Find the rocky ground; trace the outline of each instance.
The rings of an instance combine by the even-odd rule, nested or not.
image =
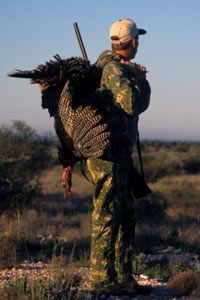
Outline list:
[[[122,299],[126,300],[131,299],[139,299],[143,300],[150,299],[175,299],[175,294],[167,288],[166,283],[161,280],[148,278],[148,276],[142,274],[136,278],[139,283],[145,285],[152,285],[152,292],[150,296],[139,296],[131,298],[126,296],[122,297],[111,296],[107,297],[104,295],[97,297],[91,295],[90,290],[90,268],[83,267],[78,270],[78,274],[80,274],[83,279],[81,289],[83,292],[83,299],[98,299],[103,300],[107,299],[112,300],[117,300]],[[53,280],[56,272],[55,268],[41,262],[34,263],[24,262],[16,268],[1,270],[0,273],[0,284],[3,285],[10,281],[14,280],[16,277],[19,278],[25,275],[25,274],[29,276],[33,279],[37,279],[41,277],[48,280]],[[71,272],[75,272],[74,268]]]
[[[195,295],[185,298],[187,297],[178,298],[176,294],[167,287],[167,283],[165,281],[162,277],[156,278],[151,278],[145,274],[141,274],[135,277],[138,282],[143,285],[147,285],[152,287],[152,291],[151,295],[147,296],[138,295],[137,297],[118,297],[110,295],[109,297],[104,295],[99,296],[98,298],[91,295],[90,290],[90,270],[88,267],[74,268],[74,267],[70,270],[68,267],[67,271],[71,273],[79,274],[82,278],[81,289],[83,292],[83,299],[118,300],[122,299],[125,300],[137,299],[140,300],[155,299],[160,300],[185,299],[189,299],[193,300],[200,299],[200,295]],[[24,276],[25,274],[31,277],[32,279],[41,277],[48,280],[53,280],[54,277],[58,269],[55,265],[48,264],[41,262],[32,263],[25,261],[16,267],[16,268],[0,270],[0,286],[12,281],[17,277],[18,278]],[[182,253],[181,250],[174,248],[170,246],[164,249],[158,248],[155,254],[143,255],[142,259],[142,263],[158,263],[167,258],[172,262],[179,262],[183,265],[184,264],[189,267],[195,267],[195,269],[200,270],[200,262],[199,257],[186,253]],[[60,268],[59,271],[63,271]]]
[[[152,279],[145,275],[141,274],[141,275],[135,277],[137,281],[139,284],[152,287],[152,291],[150,295],[148,296],[138,295],[137,297],[133,297],[121,296],[122,297],[110,295],[109,297],[104,295],[99,296],[98,299],[101,300],[133,300],[131,299],[139,300],[158,299],[163,300],[178,299],[175,293],[167,288],[167,284],[161,280],[153,279]],[[84,299],[88,299],[94,300],[92,299],[97,299],[96,297],[91,295],[89,292],[85,292]]]

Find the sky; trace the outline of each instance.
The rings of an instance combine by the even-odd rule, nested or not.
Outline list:
[[[127,0],[122,1],[116,0],[75,0],[33,0],[0,0],[0,35],[1,39],[0,54],[0,125],[10,125],[13,120],[22,120],[40,132],[48,132],[53,131],[53,120],[49,118],[48,111],[41,108],[40,90],[36,86],[30,85],[28,80],[8,78],[6,74],[15,69],[32,69],[39,64],[51,60],[56,53],[63,58],[82,55],[73,28],[73,23],[78,22],[87,53],[91,63],[95,62],[101,52],[106,49],[110,49],[109,28],[116,20],[127,17],[133,19],[139,28],[147,29],[147,34],[140,37],[139,49],[134,61],[145,66],[148,71],[147,78],[152,87],[151,103],[147,111],[140,116],[139,128],[141,138],[168,140],[200,140],[200,82],[199,78],[200,62],[200,0]]]

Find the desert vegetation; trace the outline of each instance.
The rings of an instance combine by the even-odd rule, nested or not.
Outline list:
[[[2,271],[22,269],[22,264],[33,264],[42,263],[45,273],[39,271],[35,279],[25,268],[21,275],[11,276],[0,283],[0,299],[51,299],[81,299],[80,292],[84,285],[85,273],[81,272],[89,268],[90,240],[91,233],[92,185],[81,173],[81,168],[78,164],[75,169],[72,180],[72,195],[65,201],[59,182],[62,170],[57,158],[56,142],[53,136],[41,136],[33,129],[23,122],[15,120],[10,127],[4,126],[0,128],[0,267]],[[147,197],[136,201],[135,205],[137,222],[134,265],[136,274],[142,273],[152,277],[161,277],[181,295],[187,295],[200,288],[199,279],[200,265],[199,261],[200,253],[200,142],[175,142],[153,141],[143,140],[142,147],[146,179],[152,189],[153,193]],[[196,262],[189,265],[182,260],[172,260],[167,254],[162,256],[161,260],[152,260],[148,258],[169,246],[183,254],[187,254]],[[136,150],[133,151],[134,164],[139,168]]]

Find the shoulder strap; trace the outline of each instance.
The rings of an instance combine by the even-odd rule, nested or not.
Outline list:
[[[119,60],[119,55],[115,54],[113,51],[109,50],[105,50],[99,57],[96,63],[95,64],[102,69],[106,66],[105,65],[111,61],[116,60],[114,61]]]

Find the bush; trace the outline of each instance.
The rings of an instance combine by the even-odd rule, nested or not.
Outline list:
[[[3,296],[3,299],[14,300],[28,299],[43,300],[57,300],[55,299],[64,300],[79,300],[83,298],[79,297],[77,288],[80,283],[80,277],[76,275],[70,277],[67,273],[61,272],[59,275],[51,280],[47,280],[46,278],[32,278],[25,274],[21,277],[16,278],[14,281],[5,286],[1,290],[1,296]]]
[[[198,222],[200,211],[199,198],[200,194],[199,189],[200,177],[191,176],[187,175],[183,175],[180,177],[166,177],[154,184],[153,188],[154,192],[162,194],[163,199],[164,198],[168,205],[166,212],[168,216],[173,219],[179,219],[185,216],[185,218],[193,218]]]
[[[0,128],[0,213],[7,211],[17,211],[19,212],[32,201],[38,191],[38,186],[37,181],[33,183],[33,178],[46,166],[50,159],[50,147],[52,146],[52,142],[47,138],[38,136],[34,130],[23,122],[19,121],[14,121],[11,127],[6,127],[4,126]]]
[[[184,157],[182,160],[182,169],[188,173],[190,174],[194,174],[200,172],[200,159],[199,154],[196,155],[192,154],[194,155]]]
[[[166,208],[167,210],[167,205],[161,193],[157,192],[155,192],[152,194],[148,196],[135,202],[135,208],[137,223],[144,224],[160,224],[165,221],[166,214],[165,213]]]
[[[190,295],[195,290],[200,288],[200,273],[192,270],[188,270],[188,271],[178,273],[173,277],[169,279],[168,283],[168,287],[176,292],[178,295],[183,296],[183,295],[186,296]]]
[[[32,185],[29,180],[32,179],[32,176],[29,176],[29,169],[27,169],[28,162],[26,158],[22,158],[18,160],[10,159],[6,159],[0,160],[0,213],[3,213],[4,211],[11,212],[17,212],[15,211],[21,212],[23,208],[30,204],[33,198],[39,193],[39,189],[37,184]]]
[[[143,162],[146,179],[151,182],[154,182],[166,176],[177,175],[184,173],[194,173],[200,172],[200,142],[168,142],[158,141],[154,141],[142,141],[141,145],[142,149]],[[133,155],[133,160],[137,167],[139,167],[137,150],[134,148]]]
[[[17,251],[17,242],[13,239],[5,236],[0,238],[0,269],[9,268],[10,268],[14,267],[16,263]]]

